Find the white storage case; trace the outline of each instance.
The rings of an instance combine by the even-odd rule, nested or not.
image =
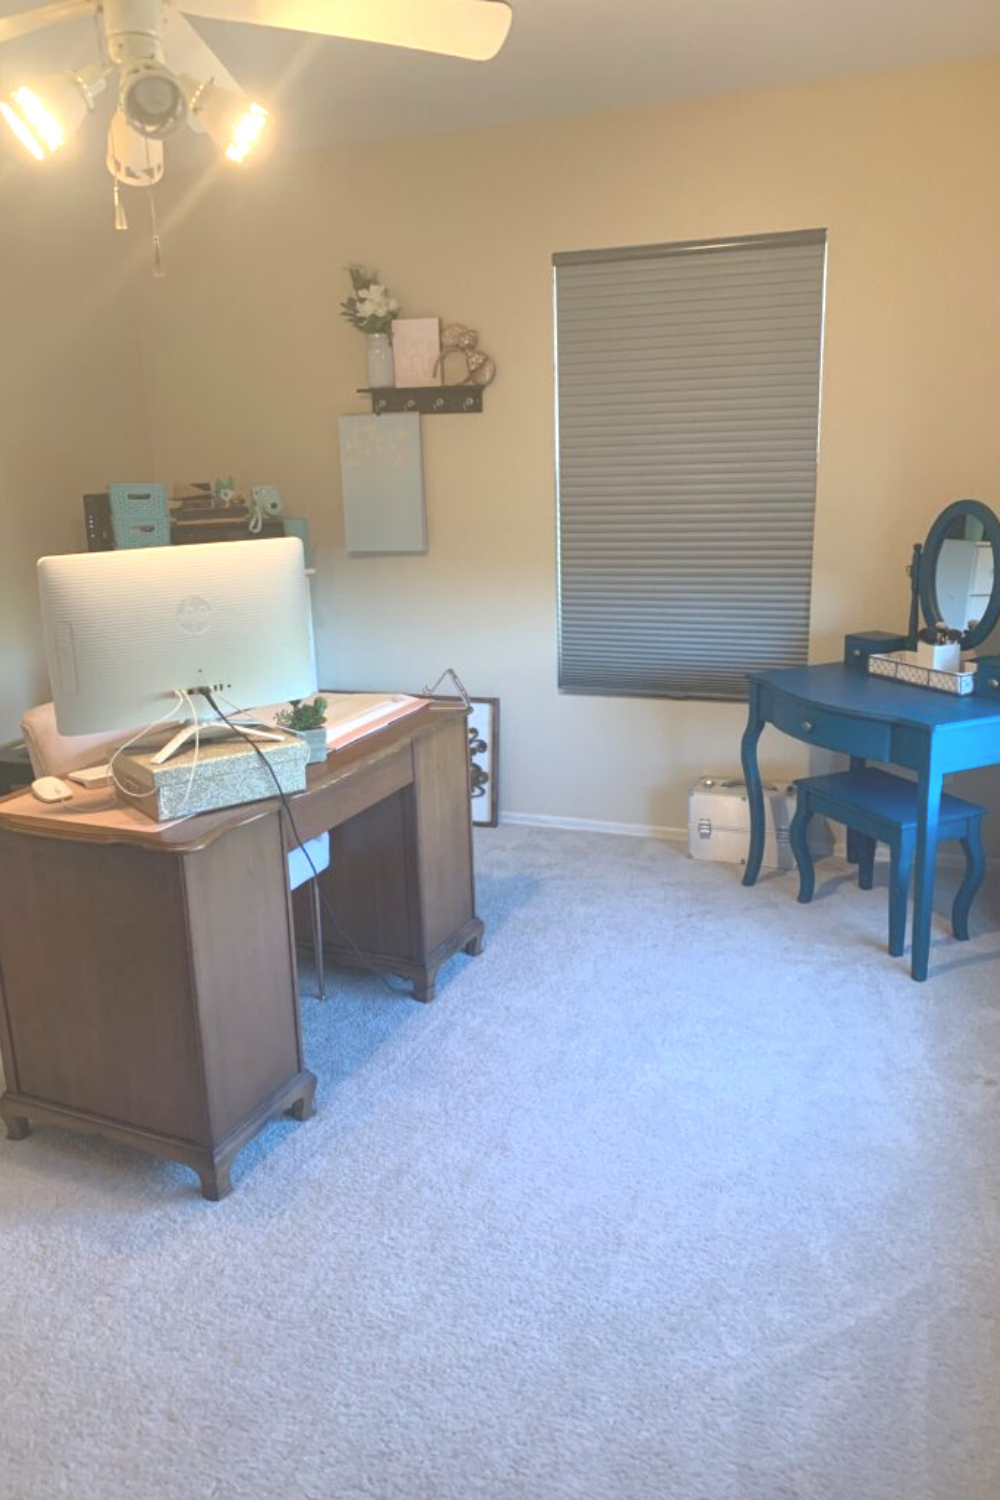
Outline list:
[[[699,859],[737,864],[746,864],[750,836],[749,807],[745,782],[739,777],[703,777],[688,793],[688,844],[690,857]],[[789,828],[797,804],[794,783],[779,784],[763,780],[766,825],[762,868],[789,869],[795,866],[789,840]],[[809,846],[815,858],[822,858],[832,851],[832,842],[829,826],[825,819],[814,816],[809,824]]]

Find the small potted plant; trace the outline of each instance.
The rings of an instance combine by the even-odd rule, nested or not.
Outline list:
[[[934,670],[954,673],[961,671],[961,646],[962,632],[939,621],[935,625],[926,627],[919,632],[917,639],[917,653],[920,664]]]
[[[309,748],[308,764],[324,762],[327,756],[326,719],[327,699],[317,696],[312,701],[292,700],[288,708],[278,713],[275,719],[279,725],[300,735],[306,742]]]

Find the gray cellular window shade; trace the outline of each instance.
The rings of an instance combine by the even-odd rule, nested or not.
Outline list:
[[[734,699],[746,697],[746,671],[802,663],[807,658],[817,450],[826,233],[822,230],[747,239],[555,256],[558,445],[560,688],[572,692]]]

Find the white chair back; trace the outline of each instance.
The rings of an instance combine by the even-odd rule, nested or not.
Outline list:
[[[114,750],[128,739],[135,730],[79,736],[67,736],[60,733],[56,724],[54,705],[49,702],[28,710],[20,720],[20,728],[26,744],[33,771],[36,777],[46,775],[62,777],[73,771],[96,765],[109,759]]]

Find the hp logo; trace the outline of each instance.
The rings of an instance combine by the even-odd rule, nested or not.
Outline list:
[[[208,602],[200,596],[188,596],[181,601],[177,608],[176,617],[179,628],[187,634],[194,636],[204,634],[210,627],[212,620],[212,610]]]

